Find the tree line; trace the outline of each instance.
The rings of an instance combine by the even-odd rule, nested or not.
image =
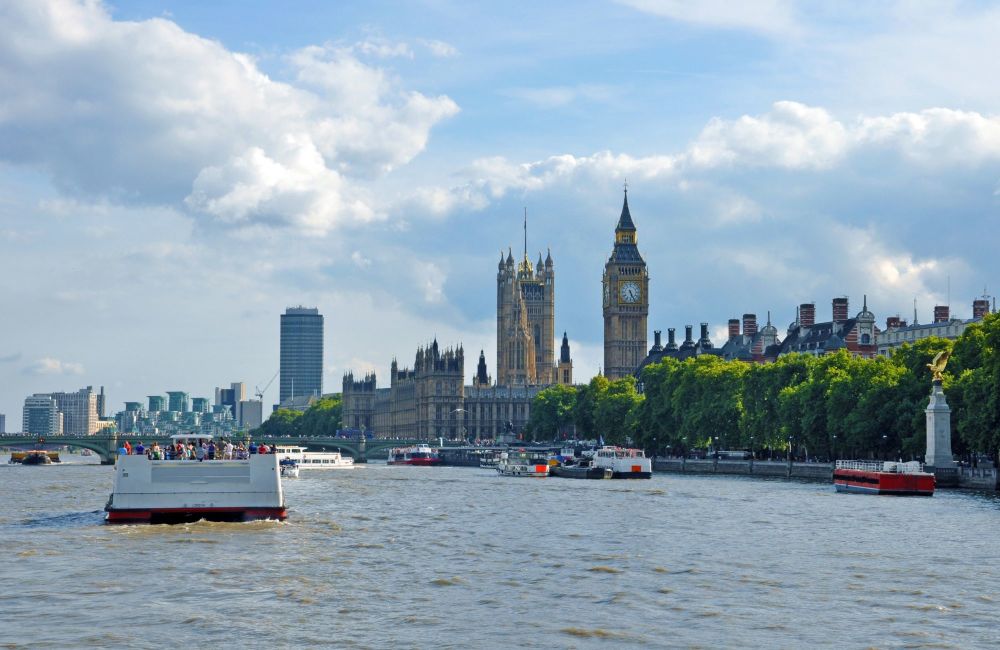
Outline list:
[[[554,386],[541,391],[533,401],[527,434],[536,440],[565,438],[575,429],[577,437],[595,439],[602,435],[607,444],[631,444],[643,447],[649,453],[681,455],[695,449],[749,450],[759,456],[807,456],[811,458],[922,458],[925,452],[925,413],[932,381],[927,365],[942,349],[952,353],[942,381],[952,413],[953,451],[962,457],[980,453],[995,459],[1000,448],[1000,315],[992,314],[968,327],[956,341],[932,337],[898,347],[890,358],[863,359],[842,351],[822,356],[791,354],[767,364],[751,364],[705,355],[680,362],[670,358],[642,369],[640,384],[632,377],[614,381],[598,376],[582,387]]]
[[[279,409],[273,412],[267,420],[259,427],[250,433],[254,436],[263,435],[281,437],[312,436],[334,436],[341,427],[342,405],[342,399],[340,393],[328,397],[324,397],[313,402],[305,412],[288,409]]]

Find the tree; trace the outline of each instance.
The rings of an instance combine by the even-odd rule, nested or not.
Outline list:
[[[582,437],[597,438],[594,419],[596,405],[600,398],[607,390],[610,383],[606,377],[599,375],[591,379],[588,385],[577,387],[577,397],[573,412],[573,420],[577,428],[578,435]]]
[[[550,440],[556,439],[567,432],[568,427],[572,424],[578,393],[575,387],[563,385],[555,385],[540,391],[532,401],[530,418],[527,427],[527,431],[533,440],[545,439]]]
[[[297,426],[297,435],[310,436],[335,436],[341,426],[342,400],[340,395],[334,395],[329,397],[325,397],[314,402],[298,421]]]
[[[298,434],[298,422],[302,416],[301,412],[289,409],[278,409],[272,413],[270,417],[258,428],[250,433],[257,436],[263,435],[279,437],[293,436]]]
[[[594,412],[594,425],[599,435],[603,437],[608,444],[623,445],[634,438],[636,427],[637,408],[643,397],[638,393],[636,379],[630,376],[612,382],[608,385],[607,390],[600,393],[596,402]]]

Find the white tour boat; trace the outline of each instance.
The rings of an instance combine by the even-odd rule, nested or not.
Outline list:
[[[287,458],[279,460],[280,474],[282,478],[298,478],[300,475],[299,463],[295,460]]]
[[[610,446],[605,446],[597,449],[593,454],[593,467],[612,469],[612,478],[616,479],[637,478],[649,479],[652,475],[651,460],[645,456],[644,452],[640,449],[625,448]]]
[[[355,466],[354,459],[349,457],[345,458],[338,452],[309,452],[306,447],[281,445],[276,445],[275,453],[281,460],[288,459],[296,461],[300,469],[349,469]]]
[[[550,468],[546,454],[521,450],[511,450],[500,454],[496,469],[499,474],[505,476],[548,477]]]
[[[251,454],[247,460],[152,460],[146,455],[121,455],[116,458],[113,491],[105,508],[107,523],[177,523],[205,519],[215,521],[244,521],[260,519],[284,520],[287,515],[281,484],[277,454]],[[170,437],[176,442],[186,443],[212,439],[210,435],[180,434]]]

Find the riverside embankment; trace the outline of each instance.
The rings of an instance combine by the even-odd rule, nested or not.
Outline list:
[[[657,458],[653,465],[654,471],[673,473],[739,475],[749,475],[765,477],[778,477],[813,480],[827,482],[832,481],[833,464],[827,463],[812,463],[777,461],[714,459],[705,459]],[[965,489],[996,490],[998,486],[998,470],[994,468],[958,468],[958,487]]]

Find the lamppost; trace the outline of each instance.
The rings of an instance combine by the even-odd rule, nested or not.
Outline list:
[[[463,413],[467,412],[465,409],[461,408],[457,408],[453,410],[452,409],[451,413],[454,417],[454,414],[462,412]],[[457,420],[457,417],[453,419]],[[457,423],[456,421],[456,425],[457,427]]]
[[[836,446],[837,436],[835,433],[832,437],[831,453],[831,457],[830,461],[835,463],[836,459]]]
[[[884,456],[886,455],[887,445],[887,434],[883,434],[882,437],[882,452],[883,460],[885,459]]]

